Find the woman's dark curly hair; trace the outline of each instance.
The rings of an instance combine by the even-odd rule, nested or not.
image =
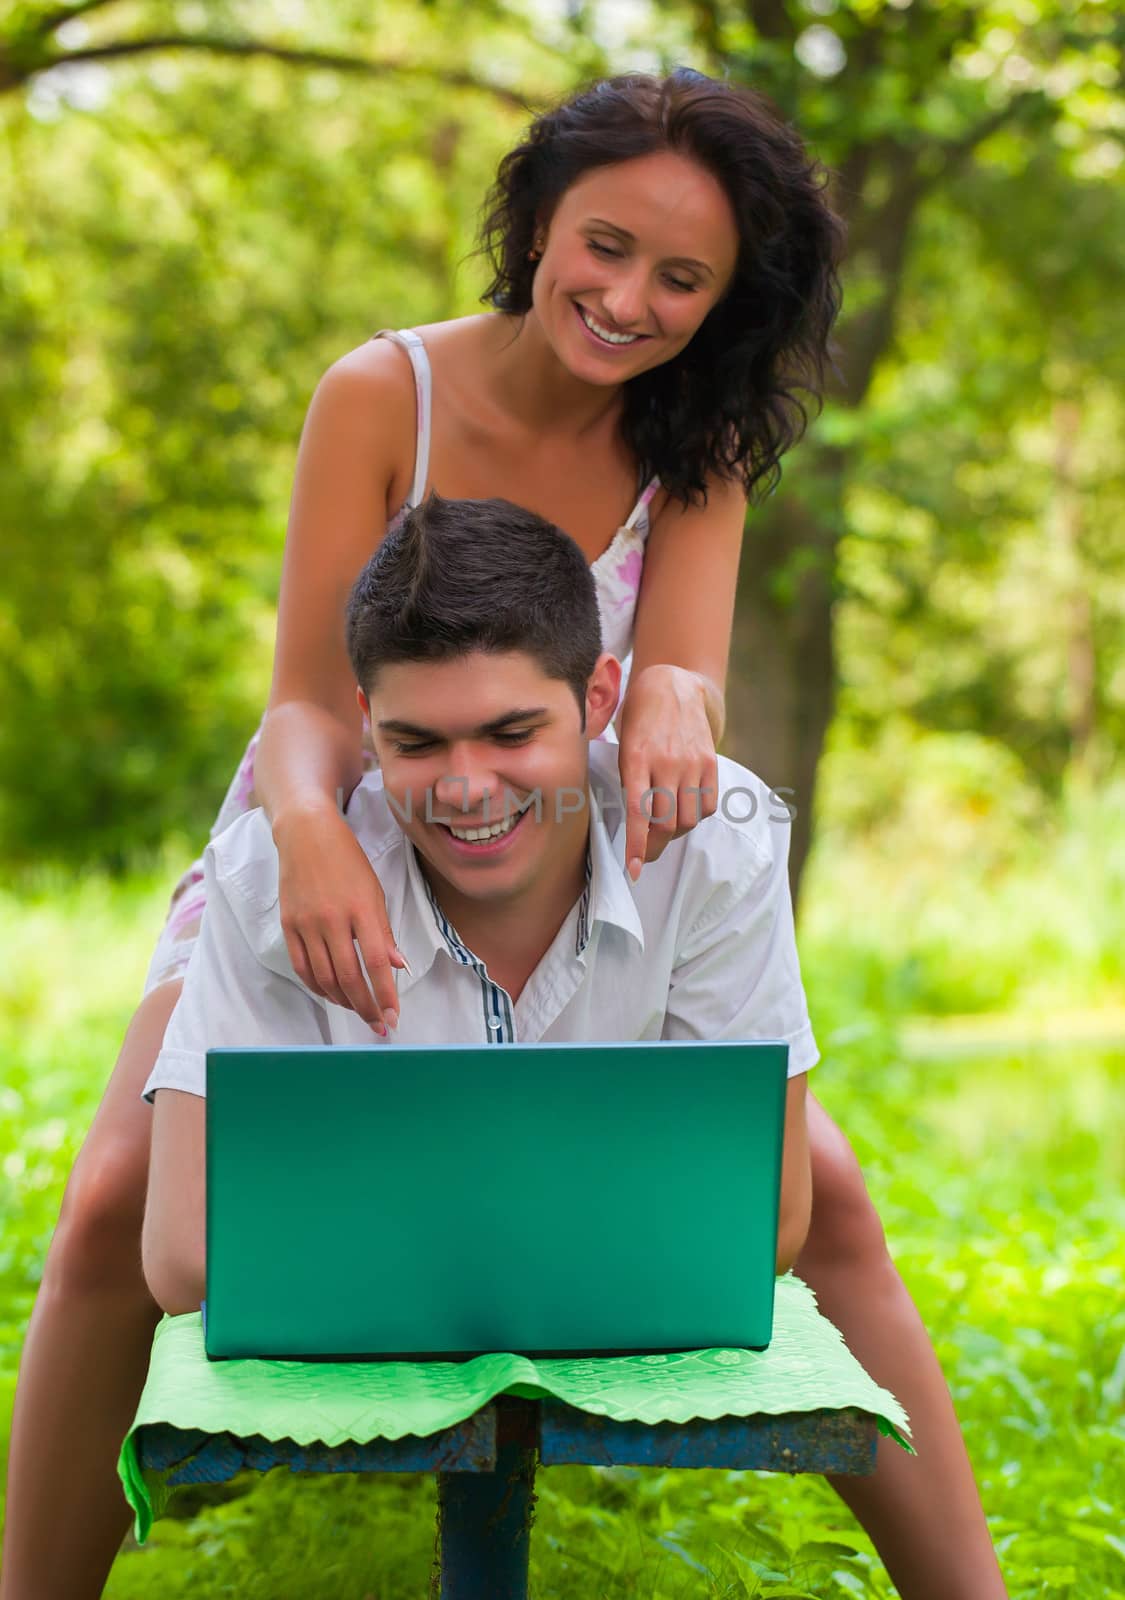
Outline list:
[[[683,352],[626,382],[623,430],[645,480],[653,475],[684,505],[705,499],[708,474],[741,479],[752,502],[772,492],[781,476],[780,457],[801,437],[809,418],[797,390],[821,402],[831,329],[841,303],[838,273],[846,230],[826,198],[827,170],[807,153],[798,134],[761,94],[681,67],[663,79],[635,72],[597,82],[534,120],[524,141],[504,157],[484,207],[480,237],[495,274],[482,299],[508,314],[525,314],[531,306],[535,263],[527,258],[537,227],[548,222],[561,196],[585,171],[670,149],[702,164],[721,182],[736,217],[741,246],[732,283]]]

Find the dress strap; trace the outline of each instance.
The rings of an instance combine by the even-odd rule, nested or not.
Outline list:
[[[628,529],[632,529],[643,514],[647,513],[648,507],[661,486],[659,477],[654,476],[645,487],[624,526]]]
[[[382,329],[372,338],[387,338],[405,350],[410,360],[414,372],[417,406],[417,427],[415,472],[407,506],[418,506],[424,496],[429,464],[432,408],[432,375],[426,348],[420,335],[412,329]]]

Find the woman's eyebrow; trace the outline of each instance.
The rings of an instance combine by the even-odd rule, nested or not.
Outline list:
[[[604,219],[592,218],[588,225],[604,229],[615,234],[625,241],[636,244],[636,237],[630,232]],[[694,258],[684,257],[669,258],[669,264],[676,264],[689,266],[701,270],[714,278],[714,270],[704,262]]]

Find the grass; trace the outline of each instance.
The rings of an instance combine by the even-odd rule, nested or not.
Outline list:
[[[805,973],[823,1058],[814,1087],[855,1142],[897,1259],[926,1319],[951,1382],[1013,1598],[1125,1596],[1125,1426],[1125,1317],[1120,1246],[1125,1227],[1125,1092],[1118,1048],[1120,953],[1109,908],[1121,904],[1104,825],[1095,831],[1086,814],[1087,848],[1067,826],[1038,854],[1016,859],[984,886],[962,862],[915,863],[907,893],[874,840],[864,850],[865,871],[836,849],[814,864],[802,937]],[[0,1215],[0,1433],[7,1427],[18,1352],[66,1174],[91,1117],[141,981],[171,873],[116,884],[44,882],[0,899]],[[557,1467],[539,1473],[531,1588],[539,1600],[668,1600],[682,1596],[885,1596],[892,1592],[863,1535],[823,1482],[754,1474]],[[436,1489],[429,1476],[300,1480],[278,1471],[187,1497],[142,1550],[125,1549],[115,1565],[107,1600],[241,1598],[400,1600],[428,1592]],[[1067,1011],[1104,1019],[1085,1046],[1051,1038],[1041,1019]]]

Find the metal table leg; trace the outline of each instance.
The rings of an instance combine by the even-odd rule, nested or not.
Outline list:
[[[535,1402],[502,1396],[494,1402],[497,1410],[496,1468],[491,1472],[438,1472],[437,1537],[441,1600],[527,1600],[531,1528],[535,1499],[534,1486],[537,1463],[537,1422]]]

